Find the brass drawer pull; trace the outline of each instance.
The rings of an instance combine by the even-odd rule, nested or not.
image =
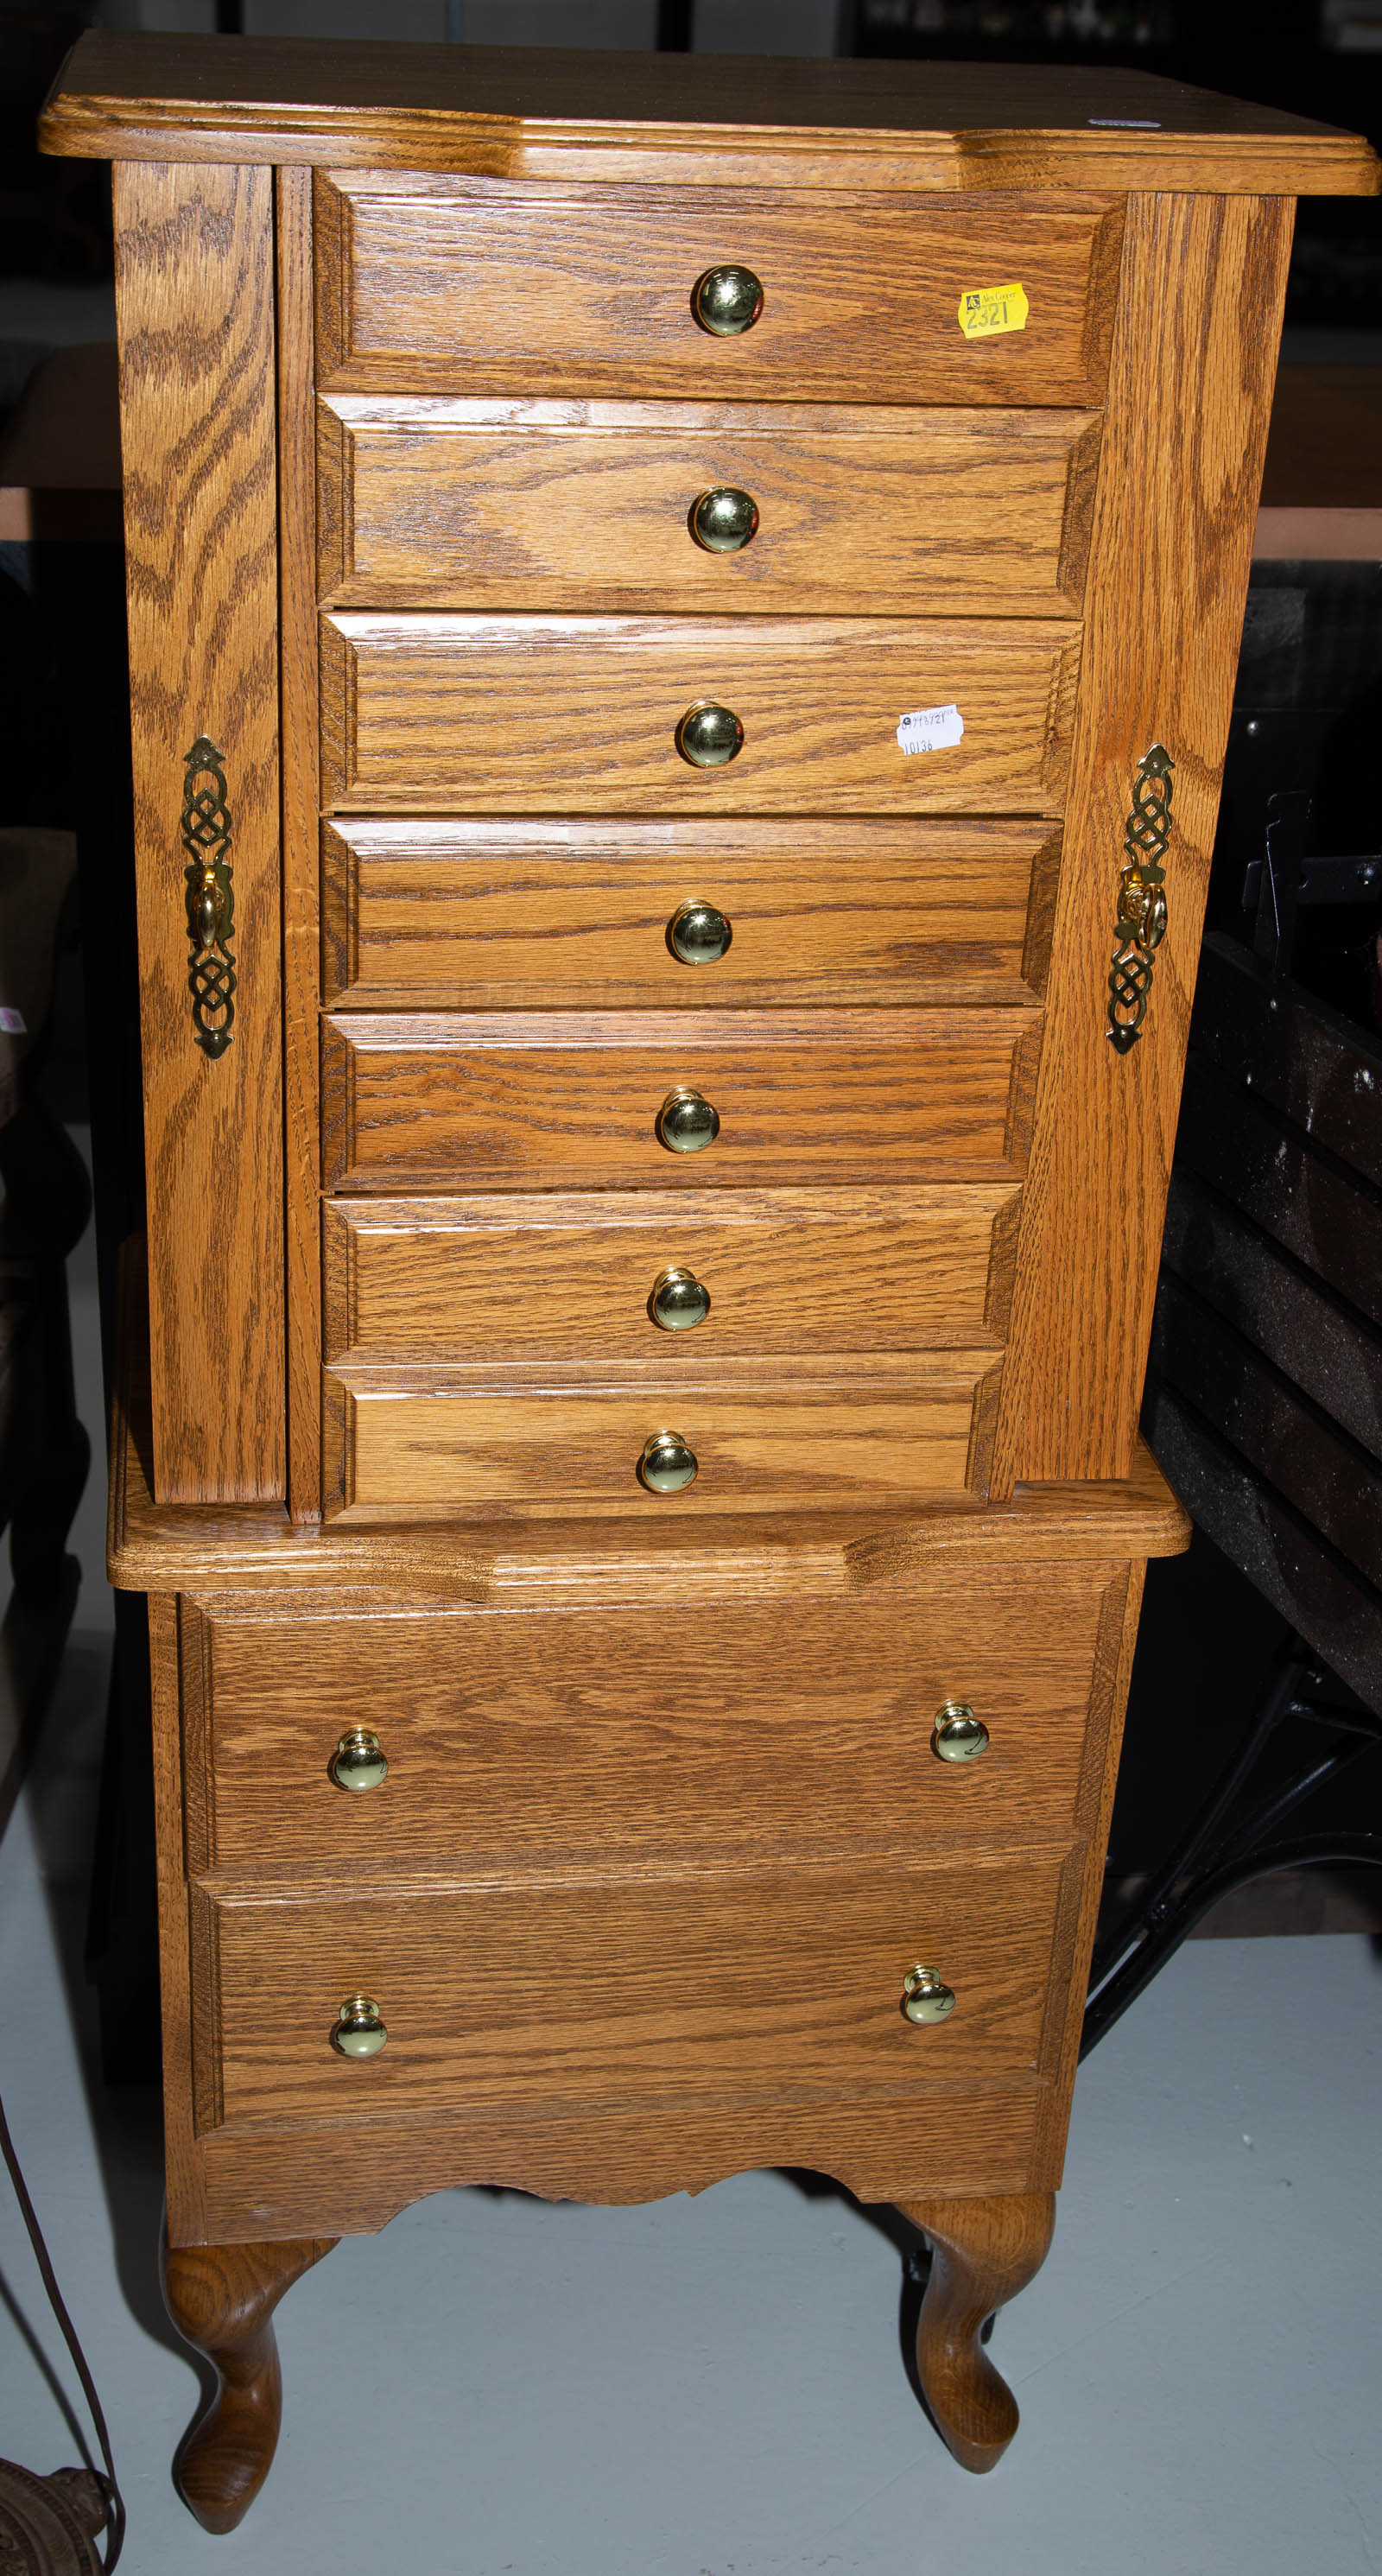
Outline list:
[[[947,2019],[954,2011],[957,1999],[955,1993],[940,1977],[937,1971],[929,1966],[917,1965],[904,1978],[903,2014],[915,2025],[931,2025]]]
[[[739,487],[712,487],[701,494],[689,514],[690,531],[697,545],[712,554],[727,555],[742,551],[756,535],[760,524],[758,507],[751,494]]]
[[[654,1322],[664,1330],[676,1332],[693,1329],[707,1318],[711,1302],[709,1292],[691,1270],[679,1266],[668,1266],[655,1279],[649,1301],[649,1311]]]
[[[738,754],[744,739],[744,728],[738,716],[731,710],[715,701],[702,700],[686,710],[677,724],[675,735],[676,749],[688,764],[704,770],[727,766]]]
[[[991,1741],[988,1729],[967,1703],[948,1701],[937,1711],[932,1738],[933,1748],[939,1759],[949,1764],[963,1764],[976,1760],[986,1752]]]
[[[700,899],[689,899],[680,905],[668,923],[667,940],[672,952],[681,962],[693,965],[717,962],[725,956],[732,942],[732,926],[727,916],[716,906]]]
[[[714,1142],[720,1131],[719,1113],[700,1091],[691,1087],[681,1086],[667,1092],[658,1114],[656,1131],[662,1143],[673,1152],[687,1154],[705,1150]]]
[[[364,1792],[381,1785],[388,1776],[389,1766],[378,1733],[364,1728],[352,1728],[342,1734],[328,1767],[333,1783],[344,1791]]]
[[[342,2003],[339,2017],[331,2033],[332,2044],[340,2054],[353,2059],[364,2059],[378,2054],[386,2044],[388,2033],[377,2004],[365,1994],[357,1994]]]
[[[1141,758],[1134,784],[1132,809],[1127,818],[1114,948],[1108,980],[1107,1034],[1118,1054],[1127,1054],[1138,1041],[1150,999],[1154,972],[1153,958],[1169,924],[1162,863],[1168,852],[1173,761],[1163,746],[1156,743]]]
[[[679,1433],[664,1431],[650,1437],[645,1444],[639,1467],[640,1478],[649,1491],[659,1494],[675,1493],[686,1489],[695,1479],[698,1472],[698,1461],[695,1454]]]
[[[704,330],[717,337],[740,336],[759,320],[764,304],[764,288],[752,270],[733,263],[710,268],[699,277],[692,292],[691,303],[695,319]]]
[[[232,1041],[237,980],[230,940],[235,920],[230,850],[232,826],[222,754],[207,737],[197,737],[186,758],[181,834],[185,856],[186,909],[190,957],[188,976],[195,1041],[212,1061],[221,1056]]]

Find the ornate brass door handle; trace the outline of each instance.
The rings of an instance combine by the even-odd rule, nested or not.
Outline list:
[[[212,1060],[222,1055],[232,1040],[237,977],[229,941],[233,927],[233,892],[230,850],[232,827],[222,755],[208,737],[198,737],[187,754],[181,832],[187,863],[185,874],[188,935],[191,951],[188,977],[196,1042]]]
[[[1165,933],[1168,917],[1162,862],[1169,848],[1169,820],[1174,762],[1163,746],[1157,743],[1141,757],[1134,786],[1132,810],[1127,819],[1115,946],[1108,982],[1107,1033],[1118,1053],[1125,1054],[1138,1042],[1151,993],[1154,953]]]

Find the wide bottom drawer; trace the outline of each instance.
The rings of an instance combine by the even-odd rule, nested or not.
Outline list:
[[[194,1887],[194,2054],[202,2127],[323,2117],[371,2122],[510,2103],[570,2107],[703,2100],[804,2099],[862,2088],[886,2094],[1050,2073],[1061,2041],[1066,1956],[1084,1857],[1078,1850],[827,1870],[400,1889],[296,1902]],[[917,1965],[934,1970],[956,1998],[950,2018],[920,2027],[903,2015],[905,1979]],[[348,2057],[332,2041],[342,2012],[357,1997],[368,1997],[388,2035],[376,2056]]]

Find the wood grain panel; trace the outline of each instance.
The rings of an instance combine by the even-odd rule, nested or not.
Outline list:
[[[316,511],[313,423],[313,328],[310,176],[287,169],[276,174],[278,396],[282,709],[283,887],[288,1501],[294,1519],[311,1520],[320,1514],[320,1273],[314,1220],[320,1183],[319,1045],[317,1023],[321,956],[317,656],[311,577]]]
[[[681,1652],[660,1604],[599,1613],[339,1611],[334,1601],[271,1617],[246,1598],[183,1605],[184,1725],[207,1741],[204,1776],[213,1814],[208,1846],[193,1867],[252,1876],[375,1877],[405,1866],[536,1869],[577,1859],[688,1866],[705,1856],[903,1853],[1061,1840],[1074,1833],[1085,1719],[1110,1587],[1122,1608],[1123,1576],[1078,1566],[1040,1581],[1006,1568],[985,1582],[941,1576],[911,1599],[724,1606],[701,1650]],[[341,1792],[328,1778],[327,1762],[346,1727],[378,1730],[390,1765],[385,1783],[364,1795]],[[930,1747],[935,1713],[950,1698],[968,1702],[990,1729],[990,1748],[976,1763],[945,1764]]]
[[[1121,307],[1096,499],[1089,618],[1048,992],[1052,1021],[1042,1060],[995,1467],[995,1480],[1122,1476],[1131,1456],[1144,1371],[1186,1041],[1249,568],[1291,234],[1289,202],[1157,196],[1130,201]],[[1156,954],[1152,999],[1139,1043],[1120,1056],[1106,1038],[1106,1000],[1125,832],[1138,760],[1159,742],[1175,760],[1166,891],[1170,926]]]
[[[949,1342],[976,1345],[993,1328],[988,1294],[996,1228],[1015,1208],[1016,1192],[1001,1183],[888,1192],[841,1191],[569,1193],[444,1200],[336,1201],[322,1207],[327,1358],[546,1359],[637,1359],[674,1346],[685,1354],[792,1355],[804,1351],[902,1351]],[[692,1332],[671,1337],[651,1320],[648,1301],[660,1270],[674,1264],[692,1269],[710,1294],[710,1312]]]
[[[1120,209],[1100,199],[914,200],[861,191],[843,227],[835,200],[803,190],[787,202],[770,192],[557,187],[382,172],[317,180],[320,228],[318,321],[323,385],[334,390],[680,395],[723,400],[801,396],[831,401],[920,402],[1086,404],[1099,401],[1106,370]],[[699,276],[725,261],[749,266],[765,286],[762,318],[739,338],[716,339],[695,322],[690,299]],[[961,294],[1019,279],[1031,310],[1024,330],[968,341],[958,325]]]
[[[1081,606],[1099,417],[1077,411],[990,411],[591,404],[337,396],[319,406],[321,589],[338,604],[475,609],[910,614],[931,612],[1065,614]],[[748,489],[759,508],[759,531],[739,554],[717,556],[694,542],[688,521],[700,494],[723,484]]]
[[[1116,1790],[1124,1722],[1142,1606],[1146,1560],[1133,1562],[1104,1594],[1080,1797],[1080,1826],[1084,1839],[1076,1844],[1069,1867],[1071,1892],[1078,1890],[1076,1902],[1063,1918],[1055,1956],[1047,2039],[1056,2062],[1056,2080],[1040,2102],[1038,2168],[1049,2187],[1058,2187],[1063,2172],[1070,2104],[1077,2071],[1094,1943],[1105,1881],[1105,1864]]]
[[[373,1189],[464,1186],[729,1188],[758,1183],[893,1179],[1006,1179],[1022,1169],[1026,1132],[1010,1115],[1010,1097],[1024,1070],[1023,1039],[1040,1025],[1032,1012],[704,1013],[655,1035],[645,1014],[462,1017],[344,1014],[323,1024],[324,1175],[328,1185]],[[699,1088],[720,1112],[716,1142],[692,1156],[672,1153],[659,1142],[655,1124],[666,1094],[676,1086]]]
[[[197,2241],[204,2223],[202,2159],[195,2135],[191,1994],[192,1956],[184,1830],[184,1772],[180,1701],[184,1692],[194,1708],[198,1703],[197,1666],[179,1657],[179,1606],[175,1598],[154,1594],[147,1605],[159,1969],[165,2177],[169,2229],[181,2232],[182,2241]],[[134,1614],[121,1642],[133,1660],[140,1604],[117,1604],[117,1620],[123,1628],[126,1614]],[[203,1758],[191,1787],[205,1817],[210,1795],[209,1767]]]
[[[331,2116],[366,2124],[485,2105],[615,2106],[660,2099],[671,2116],[684,2101],[836,2096],[855,2085],[923,2099],[932,2087],[1039,2075],[1048,1965],[1057,1928],[1062,1855],[1044,1851],[925,1863],[629,1881],[617,1878],[446,1888],[398,1885],[387,1893],[264,1902],[223,1891],[193,1897],[216,1916],[225,2125]],[[390,2032],[384,2051],[368,2062],[341,2060],[328,2039],[343,1999],[360,1990],[378,2001]],[[961,1999],[947,2023],[918,2029],[900,2011],[903,1977],[918,1959],[937,1966]]]
[[[553,1372],[510,1366],[485,1380],[457,1383],[457,1374],[342,1364],[324,1377],[324,1501],[348,1518],[434,1521],[445,1514],[605,1512],[673,1521],[719,1511],[868,1508],[884,1498],[959,1499],[985,1488],[992,1431],[983,1397],[995,1363],[991,1351],[917,1355],[909,1363],[857,1359],[846,1376],[835,1359],[798,1359],[787,1380],[748,1362],[721,1361],[713,1373],[689,1359],[620,1375],[598,1363],[553,1384]],[[695,1484],[673,1496],[648,1493],[637,1475],[646,1440],[668,1428],[689,1441],[700,1462]]]
[[[750,812],[1060,813],[1081,630],[1058,621],[737,620],[731,623],[391,615],[341,610],[322,619],[323,801],[336,810],[536,812],[685,812],[705,817]],[[727,767],[699,771],[678,756],[674,731],[687,708],[709,699],[732,707],[745,729],[743,748]],[[903,713],[955,704],[964,723],[963,740],[909,757],[896,741]]]
[[[128,163],[115,171],[116,285],[122,426],[153,1390],[154,1492],[165,1502],[269,1500],[285,1492],[285,1410],[273,205],[271,175],[261,170],[148,168]],[[188,753],[204,735],[223,753],[233,833],[235,1024],[227,1051],[214,1062],[196,1044],[188,989],[189,947],[180,825]],[[207,1394],[231,1385],[234,1401]]]
[[[653,2201],[759,2167],[795,2167],[833,2176],[864,2201],[915,2199],[923,2181],[934,2199],[948,2175],[961,2178],[966,2190],[1023,2191],[1037,2173],[1036,2130],[1049,2087],[1029,2078],[969,2087],[940,2085],[918,2098],[876,2094],[858,2087],[831,2100],[789,2101],[760,2096],[726,2106],[681,2100],[672,2118],[660,2103],[639,2109],[582,2107],[574,2113],[481,2109],[459,2102],[442,2116],[392,2123],[296,2121],[288,2130],[214,2132],[200,2142],[208,2236],[217,2243],[297,2236],[307,2215],[339,2235],[370,2233],[427,2192],[470,2185],[512,2187],[543,2197],[614,2205]]]
[[[704,820],[354,821],[323,827],[327,997],[365,1006],[541,1008],[546,1002],[698,1009],[717,1001],[903,1004],[927,1001],[1015,1003],[1037,988],[1028,942],[1058,855],[1059,834],[1005,822],[740,821],[722,816]],[[667,934],[672,913],[691,896],[716,903],[732,921],[732,947],[714,967],[688,967],[673,954]]]

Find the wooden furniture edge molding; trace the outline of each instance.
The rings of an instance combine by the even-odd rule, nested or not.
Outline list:
[[[40,122],[41,148],[50,155],[157,161],[292,162],[470,172],[477,175],[636,178],[662,159],[678,178],[855,188],[870,183],[937,189],[1055,187],[1119,190],[1147,185],[1152,154],[1160,187],[1289,194],[1376,194],[1382,167],[1362,137],[1148,76],[1116,75],[1124,116],[1129,78],[1138,78],[1154,115],[1134,136],[1093,118],[1069,123],[1071,91],[1101,103],[1100,75],[1023,69],[1014,81],[1011,130],[992,123],[993,66],[772,62],[773,122],[745,125],[725,121],[714,56],[676,57],[671,76],[656,55],[549,53],[538,67],[524,50],[333,42],[330,79],[321,78],[322,49],[308,41],[95,32],[83,34],[59,76]],[[977,123],[977,81],[990,91],[986,121]],[[743,96],[744,66],[734,61],[732,95]],[[856,112],[840,123],[841,95]]]

